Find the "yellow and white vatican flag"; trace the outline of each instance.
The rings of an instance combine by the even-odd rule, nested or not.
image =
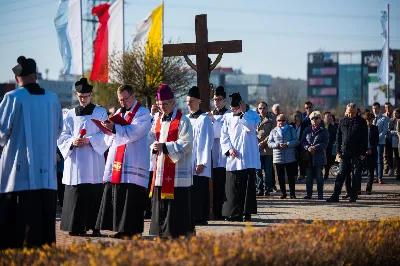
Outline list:
[[[136,26],[136,34],[133,41],[134,45],[146,45],[146,50],[148,53],[150,45],[154,50],[161,50],[163,42],[162,38],[163,34],[163,14],[164,4],[161,4],[160,6],[153,10],[151,14]]]

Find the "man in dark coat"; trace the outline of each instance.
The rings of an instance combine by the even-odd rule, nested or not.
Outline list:
[[[365,159],[366,154],[368,150],[368,129],[365,120],[361,117],[356,115],[357,113],[356,103],[348,103],[346,110],[346,116],[342,118],[339,124],[337,133],[336,144],[337,153],[341,159],[340,162],[340,168],[338,176],[336,178],[334,192],[331,197],[326,201],[331,202],[339,202],[339,196],[341,192],[343,184],[347,176],[351,174],[350,168],[355,172],[352,178],[350,202],[356,202],[357,197],[357,193],[360,187],[362,167],[360,162]]]

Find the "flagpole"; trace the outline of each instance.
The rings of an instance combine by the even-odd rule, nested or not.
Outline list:
[[[386,49],[387,59],[387,66],[386,64],[387,72],[386,70],[387,78],[387,100],[389,103],[390,99],[390,61],[390,56],[389,52],[390,50],[389,48],[390,44],[389,39],[390,41],[389,32],[389,5],[388,3],[386,8],[387,16],[387,26],[386,24],[387,37],[386,41],[387,41]]]
[[[163,5],[162,10],[162,45],[164,45],[164,9],[165,5],[164,4],[164,0],[162,0],[162,7]]]
[[[82,58],[81,56],[82,62],[82,79],[84,76],[84,49],[83,45],[84,47],[83,34],[83,17],[82,4],[82,0],[80,0],[80,7],[81,23],[81,54]]]
[[[126,1],[122,0],[122,21],[123,19],[122,26],[123,31],[122,35],[123,45],[123,49],[122,51],[124,54],[125,50],[125,2]]]

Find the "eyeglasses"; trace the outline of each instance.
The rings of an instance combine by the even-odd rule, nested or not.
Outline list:
[[[276,120],[279,122],[286,122],[286,120]]]
[[[223,98],[214,98],[213,100],[216,102],[220,102],[224,100]]]
[[[265,107],[260,107],[257,109],[262,110],[268,109]]]
[[[156,104],[160,107],[165,107],[174,102],[172,101],[168,102],[159,104],[161,103]]]
[[[127,98],[117,100],[120,102],[125,102],[129,100],[129,98],[134,94],[130,94]]]

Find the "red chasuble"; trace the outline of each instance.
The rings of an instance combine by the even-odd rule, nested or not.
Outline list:
[[[161,199],[174,199],[174,189],[175,169],[175,165],[166,153],[164,157],[163,170],[162,188],[161,191]],[[167,139],[166,142],[174,142],[178,140],[178,130],[180,121],[182,114],[178,109],[174,120],[170,122]],[[157,156],[153,174],[152,183],[151,189],[149,197],[152,197],[154,186],[155,186],[156,178],[158,155]],[[161,124],[161,116],[159,116],[155,127],[156,140],[159,141],[160,136]]]
[[[113,166],[111,181],[111,183],[116,184],[120,184],[121,181],[122,169],[124,154],[125,154],[126,144],[117,147],[114,161]],[[129,125],[131,123],[137,112],[140,107],[140,105],[138,102],[135,107],[132,111],[127,114],[125,119]],[[118,114],[122,117],[122,112]]]

